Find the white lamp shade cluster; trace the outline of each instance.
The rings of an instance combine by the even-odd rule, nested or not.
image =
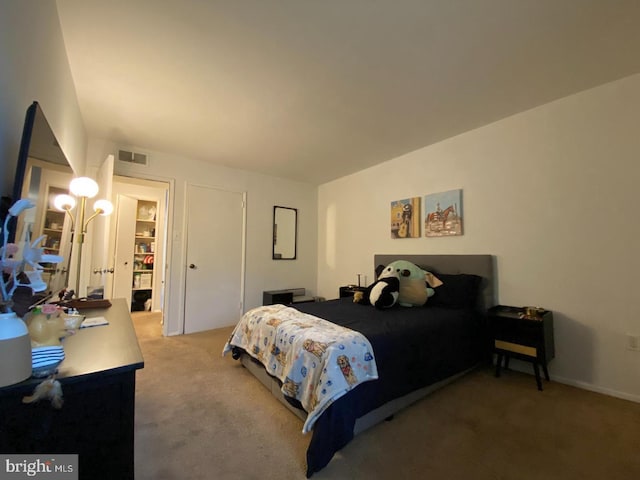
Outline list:
[[[77,202],[75,197],[79,197],[92,198],[96,196],[99,190],[99,186],[94,180],[88,177],[76,177],[70,183],[70,191],[74,196],[66,194],[62,194],[55,197],[54,202],[55,208],[62,211],[66,211],[74,209]],[[113,206],[111,202],[105,199],[100,199],[95,202],[93,206],[94,212],[104,216],[110,215],[113,211]]]
[[[82,247],[87,230],[88,225],[97,215],[107,216],[113,212],[113,206],[111,202],[104,199],[100,199],[95,202],[93,206],[94,214],[85,219],[86,199],[95,197],[98,194],[99,188],[98,184],[92,179],[87,177],[77,177],[72,180],[69,187],[71,195],[65,194],[58,195],[54,199],[54,205],[56,209],[66,212],[71,219],[71,228],[72,238],[76,234],[77,239],[78,251],[76,259],[76,267],[75,290],[73,291],[77,299],[80,288],[80,279],[82,259]],[[80,200],[75,219],[71,212],[78,203],[78,199]]]

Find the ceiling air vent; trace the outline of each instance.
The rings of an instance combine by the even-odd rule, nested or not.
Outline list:
[[[148,158],[147,154],[140,153],[123,150],[118,150],[118,160],[124,162],[147,166],[148,162]]]

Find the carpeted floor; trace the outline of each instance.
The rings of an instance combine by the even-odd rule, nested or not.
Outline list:
[[[582,390],[553,382],[546,383],[544,392],[537,392],[533,376],[507,370],[498,380],[489,368],[476,371],[422,400],[385,422],[359,435],[337,455],[326,468],[312,477],[317,480],[339,479],[530,480],[538,479],[589,480],[640,478],[640,404]],[[136,480],[305,479],[305,451],[310,437],[301,434],[302,422],[275,400],[261,384],[235,361],[220,354],[232,328],[174,337],[162,337],[157,314],[133,314],[146,368],[138,371],[136,401]]]

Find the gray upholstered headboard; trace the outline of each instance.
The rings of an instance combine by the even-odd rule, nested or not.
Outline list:
[[[479,311],[485,312],[487,308],[497,304],[497,299],[495,283],[494,257],[490,255],[471,254],[447,255],[391,254],[375,254],[374,259],[374,269],[379,265],[385,266],[396,260],[405,260],[415,264],[428,271],[452,274],[464,273],[477,275],[483,278],[477,307]]]

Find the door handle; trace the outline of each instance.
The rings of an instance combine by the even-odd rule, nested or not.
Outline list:
[[[191,263],[189,266],[190,269],[195,269],[197,268],[195,264]]]

